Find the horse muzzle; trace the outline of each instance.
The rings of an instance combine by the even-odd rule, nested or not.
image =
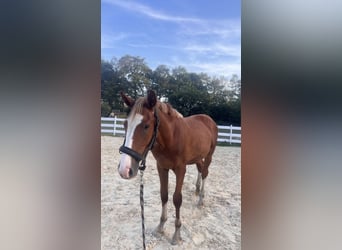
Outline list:
[[[119,165],[118,166],[118,171],[121,177],[125,179],[130,179],[136,176],[138,172],[138,162],[131,157],[125,154],[123,154]]]
[[[139,162],[144,159],[143,155],[139,154],[139,153],[125,146],[121,146],[119,150],[121,154],[122,154],[120,163],[118,167],[119,173],[121,177],[125,179],[129,179],[134,177],[137,175]]]
[[[125,179],[129,179],[135,176],[133,176],[134,174],[132,168],[126,168],[122,171],[120,171],[120,163],[118,166],[118,170],[121,177]]]

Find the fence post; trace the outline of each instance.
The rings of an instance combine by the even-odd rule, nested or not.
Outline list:
[[[117,118],[118,117],[114,116],[114,126],[113,133],[114,137],[116,134],[116,130]]]
[[[232,125],[230,125],[230,145],[232,142]]]

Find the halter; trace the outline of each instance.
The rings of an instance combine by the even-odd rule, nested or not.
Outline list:
[[[157,109],[154,109],[154,113],[155,121],[153,135],[150,142],[149,142],[148,146],[143,153],[144,154],[139,154],[139,153],[130,148],[125,146],[125,140],[123,144],[119,149],[120,154],[121,153],[125,153],[127,154],[136,160],[139,164],[140,161],[141,163],[139,166],[139,170],[145,170],[146,166],[145,165],[147,153],[152,149],[156,140],[159,124],[159,117],[157,113]]]

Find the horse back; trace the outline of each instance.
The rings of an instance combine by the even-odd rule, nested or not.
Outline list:
[[[173,125],[174,127],[172,136],[166,140],[166,144],[162,147],[157,145],[152,152],[158,163],[165,168],[172,168],[176,166],[188,164],[193,164],[206,157],[207,155],[212,154],[216,146],[218,131],[216,123],[207,115],[200,114],[178,119]]]
[[[192,135],[192,137],[204,137],[208,140],[207,143],[212,142],[216,144],[218,133],[218,129],[216,124],[212,119],[212,118],[207,115],[201,114],[197,114],[199,115],[194,115],[184,118],[185,123],[187,124],[188,134]]]

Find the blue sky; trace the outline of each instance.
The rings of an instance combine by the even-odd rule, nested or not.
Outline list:
[[[171,68],[183,66],[190,72],[203,72],[213,76],[224,76],[229,77],[233,74],[241,75],[241,0],[171,0],[167,1],[147,0],[102,0],[101,7],[101,59],[109,60],[113,57],[119,58],[127,54],[143,57],[150,68],[154,70],[159,65],[164,64]]]

